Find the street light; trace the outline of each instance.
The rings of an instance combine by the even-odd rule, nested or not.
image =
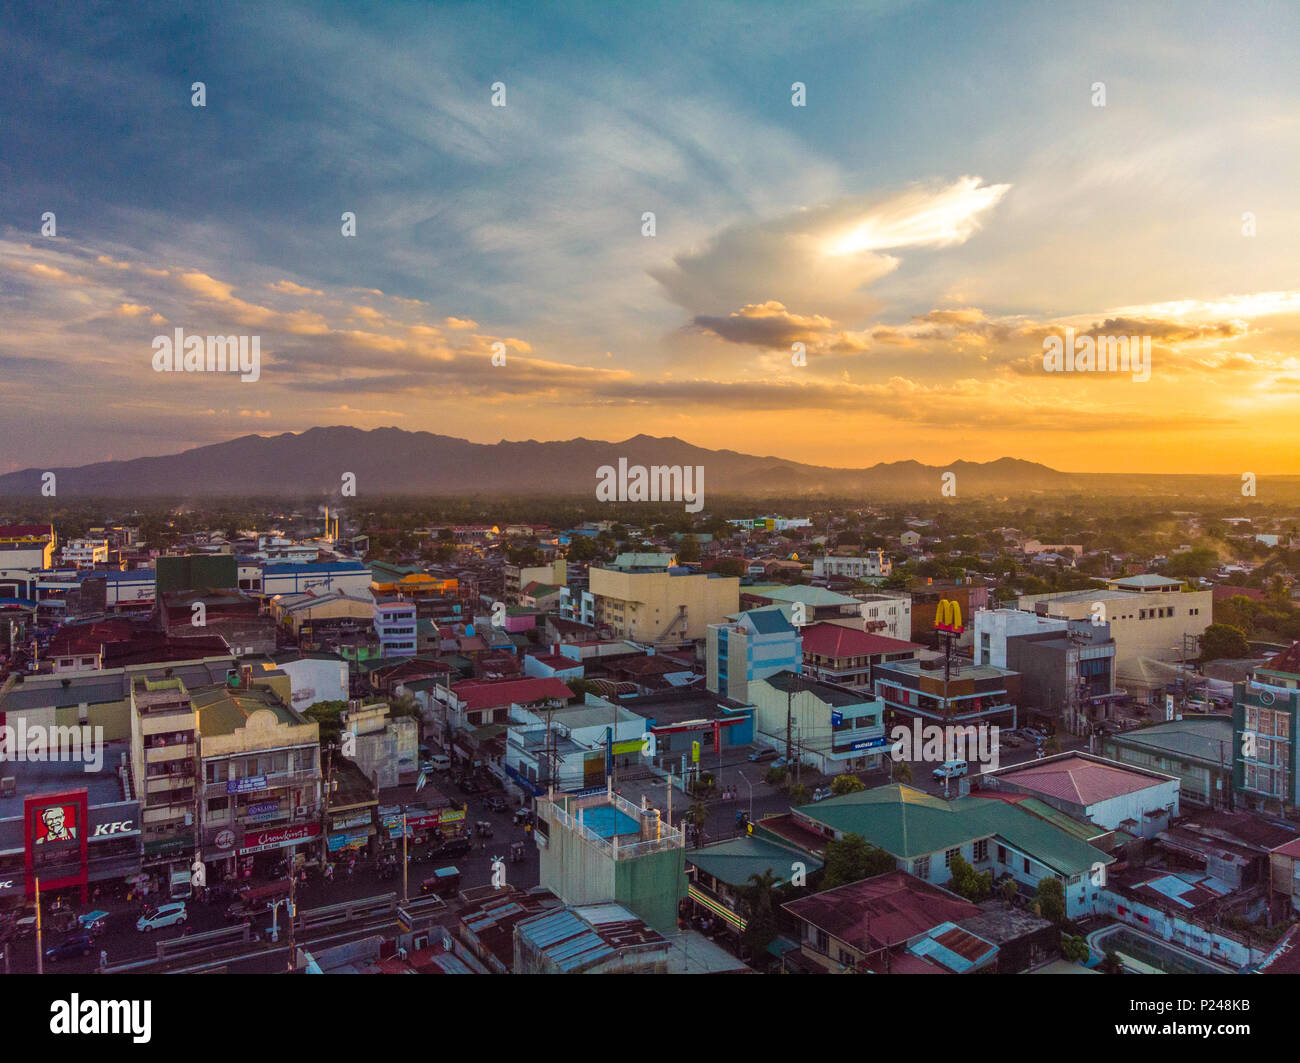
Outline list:
[[[745,781],[749,790],[749,816],[750,822],[752,822],[753,806],[753,792],[752,783],[744,776],[743,771],[738,769],[737,773],[738,777]]]

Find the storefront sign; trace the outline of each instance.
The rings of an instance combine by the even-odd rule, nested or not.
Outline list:
[[[228,850],[234,847],[236,838],[233,830],[226,829],[219,832],[214,839],[214,843],[219,850]]]
[[[121,837],[138,835],[139,831],[132,820],[125,820],[94,824],[91,835],[92,840],[104,837]]]
[[[309,823],[300,825],[246,833],[243,846],[239,851],[239,855],[246,855],[301,844],[319,835],[319,823]]]
[[[228,780],[226,786],[226,794],[231,795],[260,791],[267,789],[267,780],[265,776],[257,776],[234,780]]]
[[[331,835],[327,840],[327,847],[329,852],[337,852],[349,849],[364,848],[367,843],[368,837],[367,832],[359,832],[343,833]]]

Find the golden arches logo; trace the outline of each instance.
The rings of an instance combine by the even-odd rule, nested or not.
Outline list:
[[[935,624],[936,629],[960,634],[964,631],[960,603],[950,600],[941,600],[937,605]]]

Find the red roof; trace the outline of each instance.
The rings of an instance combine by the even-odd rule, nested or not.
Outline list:
[[[49,536],[53,536],[53,525],[7,525],[0,527],[0,538],[15,538]]]
[[[1085,806],[1127,794],[1138,792],[1159,784],[1163,781],[1118,765],[1106,765],[1075,756],[1070,756],[1040,764],[1030,763],[1025,766],[1001,773],[1000,778],[1027,790]]]
[[[534,654],[536,661],[556,670],[566,670],[574,668],[582,669],[584,666],[583,662],[557,653]]]
[[[922,645],[869,633],[842,625],[823,622],[804,627],[801,632],[804,652],[832,658],[841,658],[910,652],[924,649]]]
[[[1257,588],[1225,584],[1212,587],[1212,600],[1216,602],[1223,601],[1235,596],[1243,596],[1255,601],[1264,601],[1268,598],[1266,592]]]
[[[948,922],[955,923],[981,914],[978,906],[943,889],[902,871],[895,871],[851,883],[788,903],[783,907],[799,918],[864,952],[899,944]]]
[[[574,696],[572,691],[555,676],[497,681],[467,680],[452,685],[451,689],[465,704],[465,711],[471,711],[508,706],[513,703],[526,704],[547,699],[556,699],[567,701]]]
[[[1292,644],[1289,649],[1269,660],[1264,669],[1293,674],[1300,674],[1300,641]]]

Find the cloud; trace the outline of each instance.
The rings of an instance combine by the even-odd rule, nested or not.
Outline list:
[[[280,280],[269,285],[270,290],[285,294],[322,296],[325,293],[321,290],[305,287],[288,280]]]

